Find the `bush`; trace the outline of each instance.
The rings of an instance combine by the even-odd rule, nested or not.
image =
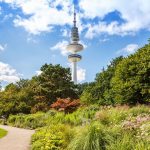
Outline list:
[[[38,114],[26,115],[22,114],[16,115],[10,115],[7,121],[7,124],[10,125],[22,128],[36,129],[36,128],[45,126],[46,124],[46,119],[48,118],[45,118],[45,114],[43,113],[36,113]]]
[[[64,123],[68,123],[67,124],[78,126],[76,125],[83,125],[90,124],[90,123],[94,118],[94,116],[97,110],[98,111],[100,109],[99,106],[93,105],[92,106],[86,107],[82,107],[80,108],[76,111],[71,114],[66,114],[64,118]]]
[[[134,139],[130,133],[126,134],[124,134],[111,143],[107,145],[107,150],[130,150],[134,149],[134,143],[135,145]]]
[[[145,114],[145,113],[150,115],[150,107],[145,105],[139,105],[134,107],[133,107],[128,111],[134,116],[136,116],[141,114]]]
[[[98,123],[94,124],[93,124],[88,127],[85,128],[87,129],[80,129],[80,131],[83,131],[78,134],[78,135],[72,142],[69,146],[68,149],[71,150],[104,150],[106,149],[107,139],[105,132],[106,131],[102,129],[105,128],[100,124],[96,124]]]
[[[68,144],[71,141],[75,134],[74,130],[71,129],[70,126],[60,125],[62,124],[56,124],[58,125],[53,125],[39,129],[32,137],[32,150],[42,150],[40,149],[47,150],[57,150],[62,149],[62,150],[66,148]]]
[[[60,111],[64,111],[66,113],[70,113],[76,110],[80,105],[80,104],[79,100],[70,100],[70,98],[64,99],[62,99],[58,98],[56,102],[51,105],[51,108],[53,108]]]

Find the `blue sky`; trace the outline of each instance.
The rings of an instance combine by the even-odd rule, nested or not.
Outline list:
[[[65,67],[69,67],[70,65],[67,59],[68,52],[64,49],[70,40],[70,31],[72,26],[73,12],[73,2],[69,0],[0,0],[0,80],[4,86],[9,83],[18,81],[21,78],[30,78],[38,73],[42,65],[46,63],[60,64]],[[122,55],[126,56],[136,51],[140,47],[147,43],[147,41],[150,36],[150,9],[149,0],[131,0],[133,1],[125,0],[91,0],[93,1],[85,0],[75,0],[78,14],[77,13],[77,18],[80,35],[81,43],[85,46],[85,50],[80,53],[83,57],[82,61],[78,63],[78,76],[79,82],[93,81],[95,77],[96,73],[100,72],[102,68],[107,66],[112,58]]]

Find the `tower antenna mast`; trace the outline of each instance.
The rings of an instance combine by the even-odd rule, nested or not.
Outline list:
[[[76,27],[76,8],[74,3],[74,21],[73,21],[74,23],[74,27]]]

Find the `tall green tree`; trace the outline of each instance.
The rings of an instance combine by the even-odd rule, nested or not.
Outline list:
[[[46,64],[41,67],[41,75],[39,75],[37,79],[38,81],[39,86],[38,87],[40,91],[40,95],[43,96],[45,96],[45,99],[48,105],[52,104],[58,98],[69,98],[67,97],[74,98],[78,98],[78,96],[75,87],[74,83],[71,80],[71,76],[70,69],[68,68],[64,68],[59,65]]]
[[[131,55],[123,60],[117,67],[113,78],[111,83],[112,89],[116,103],[127,103],[131,104],[142,103],[149,103],[150,101],[150,44],[146,45],[142,48],[138,50],[135,54]]]
[[[106,70],[103,68],[102,72],[101,72],[96,75],[95,82],[90,85],[84,90],[82,95],[81,96],[81,101],[82,101],[90,103],[108,104],[113,104],[114,102],[113,96],[111,90],[111,80],[114,75],[116,67],[123,59],[123,57],[121,56],[114,59],[112,60],[110,64],[111,65],[108,65]]]
[[[5,90],[0,92],[0,115],[4,115],[8,116],[9,114],[26,113],[30,113],[31,107],[35,104],[31,104],[33,103],[33,89],[32,91],[28,85],[27,87],[27,85],[23,87],[17,85],[21,85],[23,81],[21,80],[15,84],[10,84],[7,86],[6,86]],[[29,80],[26,80],[26,84],[28,81]]]

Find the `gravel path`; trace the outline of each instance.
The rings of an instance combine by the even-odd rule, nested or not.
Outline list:
[[[0,125],[0,128],[2,128],[8,131],[8,133],[4,138],[0,139],[0,150],[28,150],[30,149],[30,145],[31,137],[34,132],[34,130],[29,130],[23,129],[12,127]]]

